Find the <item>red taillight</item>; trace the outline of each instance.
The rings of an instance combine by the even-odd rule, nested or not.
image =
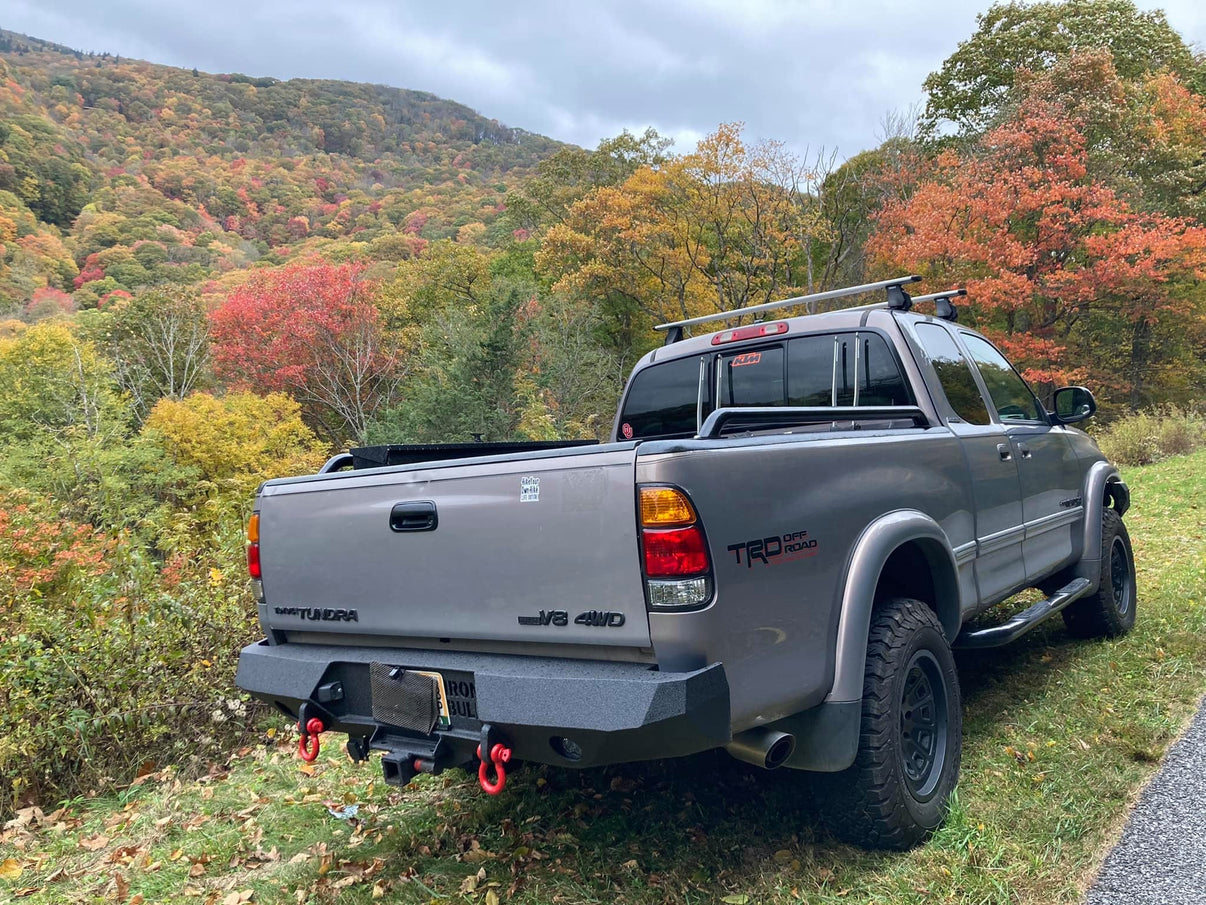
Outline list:
[[[710,566],[703,534],[697,524],[689,527],[665,530],[643,529],[642,534],[643,550],[646,576],[656,578],[679,578],[699,575],[707,572]]]
[[[255,512],[250,516],[247,527],[247,553],[248,571],[253,579],[261,579],[261,568],[259,554],[259,513]]]
[[[775,322],[767,324],[759,324],[722,331],[712,337],[711,344],[716,345],[756,338],[781,334],[787,332],[788,324],[784,322]]]

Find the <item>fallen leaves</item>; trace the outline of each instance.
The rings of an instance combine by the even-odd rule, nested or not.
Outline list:
[[[22,866],[15,858],[8,858],[0,863],[0,879],[11,881],[19,878],[24,870]]]

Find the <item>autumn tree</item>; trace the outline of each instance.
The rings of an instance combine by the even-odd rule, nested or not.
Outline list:
[[[157,442],[176,465],[192,472],[190,504],[200,506],[208,500],[237,507],[245,506],[259,483],[273,477],[314,472],[324,459],[323,448],[311,430],[302,421],[299,403],[279,392],[262,395],[234,392],[219,398],[206,393],[195,393],[182,400],[163,398],[156,404],[144,423],[142,435]]]
[[[641,167],[657,167],[666,161],[672,141],[659,135],[654,129],[648,128],[639,136],[626,130],[616,137],[603,140],[593,152],[573,146],[564,147],[537,165],[535,175],[507,194],[507,217],[517,227],[530,234],[536,234],[551,225],[565,221],[572,204],[600,187],[619,185]]]
[[[1201,89],[1206,73],[1161,10],[1140,11],[1131,0],[1043,0],[1033,3],[1012,1],[993,5],[977,18],[977,31],[948,57],[938,71],[928,76],[923,85],[929,96],[923,122],[930,135],[943,123],[952,123],[962,134],[976,134],[986,129],[1007,99],[1018,71],[1042,72],[1073,51],[1107,48],[1115,59],[1119,73],[1127,80],[1139,80],[1147,74],[1168,70]]]
[[[60,324],[38,324],[7,340],[0,340],[0,443],[68,446],[79,439],[112,439],[125,429],[125,411],[111,379],[111,367],[96,351],[93,345],[81,339],[67,326]]]
[[[810,171],[779,143],[744,144],[740,124],[726,124],[700,142],[694,153],[670,159],[657,168],[640,167],[620,185],[600,187],[572,205],[564,221],[550,228],[535,261],[539,270],[555,283],[554,289],[599,304],[615,325],[621,357],[648,340],[642,328],[651,320],[667,320],[732,309],[793,294],[809,283],[810,271],[809,239],[825,230],[812,193]]]
[[[363,438],[370,420],[395,399],[404,371],[399,353],[386,342],[372,296],[375,286],[365,279],[360,265],[309,264],[258,273],[237,289],[209,316],[216,375],[236,386],[261,392],[285,391],[298,400],[311,423],[333,442]]]
[[[113,364],[115,377],[122,390],[127,393],[136,415],[141,421],[160,398],[181,399],[205,383],[209,376],[211,355],[208,316],[199,296],[186,289],[178,288],[170,290],[152,290],[110,306],[102,312],[95,312],[94,330],[100,346]]]
[[[867,251],[883,272],[915,271],[931,278],[934,285],[966,284],[975,322],[1004,346],[1031,379],[1048,385],[1078,370],[1090,373],[1113,399],[1135,406],[1150,399],[1149,382],[1160,353],[1157,333],[1173,333],[1200,320],[1187,285],[1206,271],[1206,230],[1194,221],[1136,209],[1090,172],[1085,137],[1080,124],[1060,102],[1030,94],[1007,121],[990,131],[967,154],[949,150],[938,156],[933,172],[908,199],[886,205]]]

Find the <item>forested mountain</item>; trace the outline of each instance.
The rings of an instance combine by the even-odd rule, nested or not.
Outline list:
[[[412,257],[427,241],[458,236],[489,246],[507,234],[499,220],[504,192],[560,146],[552,140],[489,120],[464,106],[423,92],[338,81],[261,79],[238,74],[212,74],[80,51],[0,30],[0,316],[32,303],[89,308],[113,291],[130,292],[165,282],[192,284],[257,262],[280,263],[335,240],[346,257],[395,261]]]

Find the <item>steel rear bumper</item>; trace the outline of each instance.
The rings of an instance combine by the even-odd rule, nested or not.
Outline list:
[[[305,701],[318,706],[332,718],[327,728],[372,741],[372,747],[392,751],[429,743],[435,736],[420,736],[376,722],[372,715],[369,666],[375,662],[470,677],[475,688],[476,719],[454,715],[451,730],[437,733],[454,753],[454,764],[471,762],[483,723],[502,734],[518,759],[564,766],[582,767],[685,755],[725,745],[731,738],[728,683],[721,663],[686,673],[662,673],[640,664],[426,650],[288,644],[272,645],[265,640],[242,649],[236,679],[238,687],[294,716]],[[560,754],[552,739],[569,738],[582,753],[575,760]]]

